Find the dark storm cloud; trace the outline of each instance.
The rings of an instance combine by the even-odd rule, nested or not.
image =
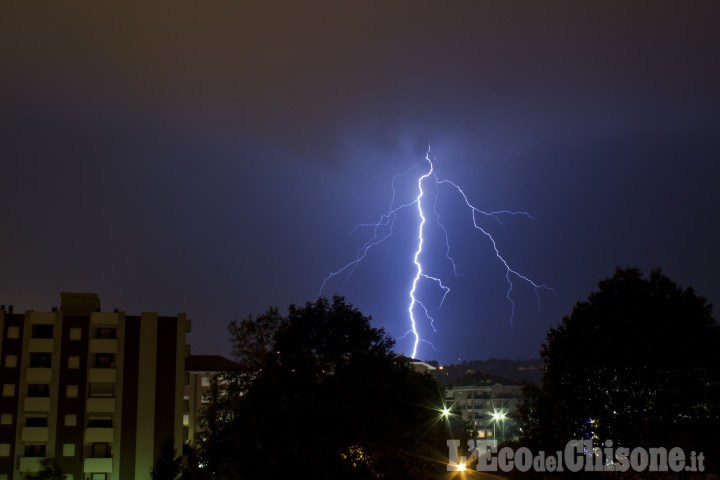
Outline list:
[[[494,230],[518,268],[557,287],[558,298],[542,298],[539,315],[532,293],[523,302],[511,332],[504,298],[474,305],[473,291],[487,282],[502,291],[484,272],[468,272],[470,283],[454,278],[455,296],[438,319],[455,326],[437,333],[438,357],[533,356],[545,330],[617,265],[664,266],[671,277],[716,300],[720,294],[713,207],[720,203],[716,189],[720,100],[716,2],[495,2],[459,1],[331,2],[174,2],[10,3],[0,7],[1,114],[0,153],[3,162],[2,215],[14,233],[3,241],[1,299],[38,310],[55,304],[59,289],[95,290],[124,309],[186,310],[204,326],[192,334],[198,349],[226,348],[221,338],[226,321],[267,307],[312,299],[322,276],[352,258],[362,237],[347,234],[356,223],[374,220],[388,205],[392,176],[421,160],[431,141],[442,176],[459,180],[482,209],[528,209],[541,220]],[[407,245],[399,239],[341,292],[397,334],[403,333]],[[471,236],[459,243],[476,253],[488,247]],[[475,261],[468,250],[456,247],[468,265]],[[410,223],[404,240],[413,241]]]

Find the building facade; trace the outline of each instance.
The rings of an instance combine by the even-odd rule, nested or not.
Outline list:
[[[122,311],[102,312],[97,294],[61,293],[61,307],[50,312],[28,311],[16,314],[10,309],[0,308],[0,382],[2,389],[0,400],[0,480],[20,480],[23,474],[37,471],[43,458],[53,457],[69,480],[147,479],[165,442],[172,442],[177,452],[182,452],[182,428],[184,363],[190,349],[185,343],[185,335],[190,329],[190,322],[184,314],[161,316],[156,313],[129,315]]]
[[[195,439],[195,434],[200,430],[199,418],[203,408],[210,402],[209,395],[213,377],[235,371],[239,368],[238,364],[228,359],[218,355],[190,355],[185,361],[184,414],[183,413],[184,439],[185,443],[192,443]],[[218,378],[222,383],[222,377]]]
[[[522,397],[522,387],[518,385],[504,385],[497,383],[490,385],[455,386],[446,390],[446,404],[454,414],[469,422],[477,438],[502,441],[508,439],[504,436],[511,420],[509,416],[514,412],[518,403]]]

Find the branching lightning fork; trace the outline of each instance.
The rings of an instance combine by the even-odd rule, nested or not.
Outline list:
[[[413,348],[411,356],[415,358],[420,341],[432,344],[421,338],[417,326],[416,315],[420,310],[435,332],[434,320],[427,308],[417,297],[418,284],[423,279],[433,282],[443,293],[440,302],[441,307],[451,289],[439,278],[425,273],[421,259],[424,243],[424,230],[428,219],[425,212],[425,191],[423,187],[425,182],[432,182],[436,189],[436,195],[432,210],[435,222],[444,231],[445,249],[445,256],[452,266],[453,274],[457,274],[455,260],[450,255],[450,246],[447,229],[440,221],[437,206],[440,186],[446,186],[458,193],[471,213],[473,226],[489,239],[496,257],[505,268],[505,276],[508,286],[506,297],[511,305],[510,325],[514,318],[515,303],[511,296],[513,288],[513,278],[521,280],[533,287],[539,304],[540,300],[539,290],[555,291],[546,285],[537,283],[526,276],[513,269],[500,252],[496,242],[492,235],[478,224],[478,215],[492,217],[502,225],[501,215],[520,215],[535,220],[527,211],[501,211],[485,212],[472,205],[462,187],[449,180],[439,179],[436,174],[429,147],[424,161],[393,177],[392,186],[393,193],[387,212],[380,217],[377,222],[357,225],[352,232],[364,227],[372,228],[373,236],[361,246],[353,260],[337,270],[328,274],[322,281],[319,294],[322,294],[328,282],[336,277],[344,275],[343,285],[372,248],[378,246],[393,235],[394,224],[400,211],[416,205],[419,220],[417,246],[413,259],[415,267],[415,275],[410,286],[408,311],[410,323],[410,328],[401,338],[411,334],[414,338]],[[396,205],[396,180],[411,173],[426,162],[428,170],[417,178],[417,196],[409,203]]]

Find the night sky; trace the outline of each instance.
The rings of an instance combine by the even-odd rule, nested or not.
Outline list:
[[[370,231],[351,232],[356,224],[376,221],[391,202],[393,176],[422,161],[430,143],[439,177],[456,181],[480,210],[526,210],[538,220],[516,217],[483,223],[512,267],[557,291],[541,293],[539,305],[532,289],[518,281],[513,292],[517,308],[511,325],[504,273],[486,237],[471,228],[469,212],[447,190],[437,204],[460,275],[452,277],[443,251],[426,259],[429,270],[445,279],[452,290],[438,311],[438,291],[426,288],[426,304],[435,318],[436,334],[423,319],[418,328],[437,350],[423,343],[417,357],[448,362],[496,357],[535,358],[547,332],[617,266],[661,267],[670,278],[719,304],[720,102],[720,3],[714,1],[529,1],[438,0],[337,2],[212,0],[185,2],[4,2],[0,9],[0,219],[0,303],[42,311],[59,305],[59,291],[97,291],[105,310],[185,312],[193,319],[192,353],[230,353],[225,327],[230,320],[315,299],[323,277],[352,260]],[[398,221],[393,239],[371,251],[351,279],[329,284],[326,295],[339,293],[397,338],[408,329],[407,309],[418,223],[409,209]],[[412,176],[398,182],[398,197],[411,195]],[[396,344],[397,351],[410,353],[412,340],[407,337]]]

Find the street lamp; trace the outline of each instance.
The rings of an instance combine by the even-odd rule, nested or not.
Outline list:
[[[493,423],[493,440],[495,441],[495,445],[497,445],[496,428],[497,422],[502,421],[501,430],[504,436],[504,422],[506,418],[506,413],[502,410],[499,411],[494,409],[494,410],[491,416]]]

